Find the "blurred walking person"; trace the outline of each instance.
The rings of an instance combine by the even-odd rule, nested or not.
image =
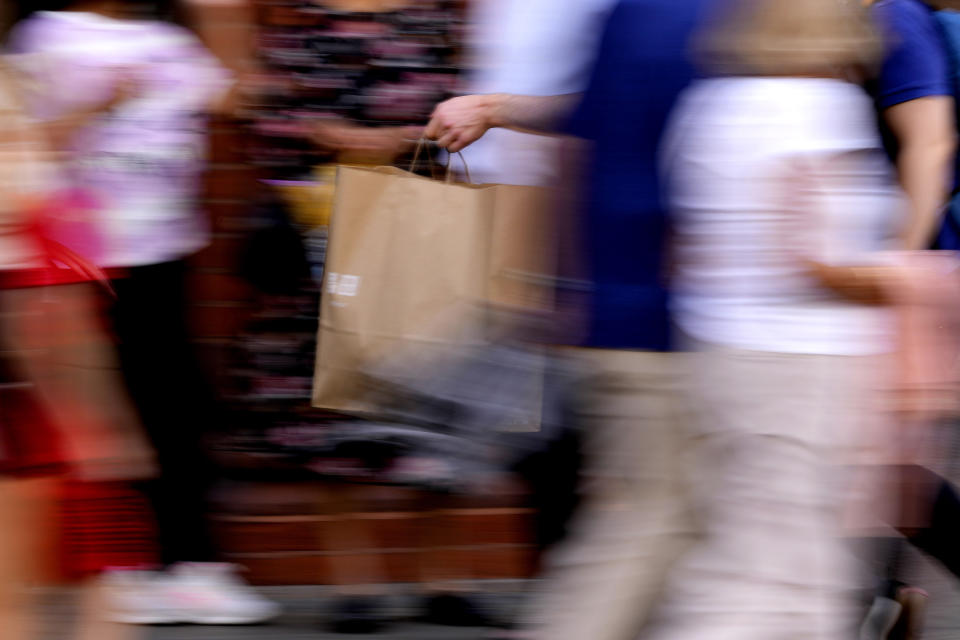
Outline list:
[[[908,210],[884,156],[872,102],[859,85],[880,61],[881,41],[860,8],[833,0],[749,0],[739,3],[703,37],[701,55],[721,76],[698,82],[683,96],[664,156],[676,226],[675,319],[697,352],[691,391],[698,418],[693,422],[690,475],[695,509],[702,516],[703,536],[672,573],[654,638],[839,638],[855,633],[857,621],[853,598],[863,579],[841,539],[852,531],[878,530],[880,520],[897,521],[881,490],[884,466],[903,453],[883,404],[885,392],[907,389],[906,378],[916,374],[893,355],[918,348],[917,332],[909,333],[907,295],[919,295],[928,272],[898,251]],[[872,463],[877,474],[850,471],[854,463]]]
[[[34,115],[46,122],[57,122],[104,100],[104,96],[123,93],[110,109],[82,125],[61,132],[69,181],[83,188],[96,203],[99,244],[90,256],[109,272],[118,297],[109,312],[119,343],[123,374],[158,457],[159,476],[145,487],[156,516],[163,572],[114,571],[109,580],[116,586],[112,612],[115,619],[130,622],[252,623],[272,618],[278,610],[239,581],[232,566],[216,562],[216,550],[206,521],[206,495],[212,479],[212,464],[203,456],[203,436],[216,419],[213,395],[198,371],[187,324],[187,259],[207,244],[210,234],[196,204],[205,163],[206,115],[229,104],[234,79],[190,30],[174,22],[186,12],[174,3],[133,0],[78,0],[51,4],[54,11],[38,11],[32,3],[10,37],[10,46],[30,80],[28,103]]]
[[[665,124],[679,94],[694,79],[686,42],[714,2],[707,0],[622,0],[604,8],[601,2],[586,2],[553,23],[571,42],[557,41],[544,51],[517,35],[513,48],[531,47],[527,54],[548,66],[553,49],[596,41],[596,48],[550,69],[550,80],[523,77],[528,65],[504,73],[505,81],[482,88],[502,92],[464,96],[439,104],[426,133],[454,152],[484,137],[478,150],[481,166],[494,166],[487,156],[492,148],[509,151],[522,141],[499,132],[488,140],[484,134],[493,128],[568,134],[580,140],[568,144],[559,174],[563,206],[572,210],[568,221],[557,206],[557,225],[570,226],[564,235],[576,241],[556,296],[583,323],[557,343],[568,345],[587,373],[571,401],[584,432],[583,504],[572,521],[568,538],[548,556],[541,590],[522,621],[532,638],[630,640],[638,636],[654,608],[670,566],[690,541],[696,528],[685,495],[682,458],[687,419],[684,353],[678,355],[670,326],[667,251],[670,220],[663,203],[657,157]],[[525,179],[544,180],[543,167],[532,166],[510,172]],[[517,16],[544,5],[517,3]],[[549,145],[540,145],[526,157],[538,158]],[[575,17],[582,19],[581,31],[571,25]],[[541,95],[551,89],[560,95]]]
[[[82,204],[64,196],[50,128],[26,115],[22,79],[6,55],[0,63],[0,321],[0,516],[6,524],[0,537],[0,611],[4,639],[25,640],[38,637],[41,616],[32,589],[49,576],[52,559],[58,478],[65,476],[95,485],[124,487],[129,481],[149,477],[154,469],[153,456],[135,412],[125,392],[114,347],[98,316],[104,294],[89,282],[102,278],[93,265],[55,240],[47,231],[82,213]],[[87,581],[81,590],[82,604],[70,637],[107,639],[129,636],[124,628],[104,623],[97,583]],[[107,109],[116,97],[111,94],[82,114],[73,114],[72,123],[81,123]],[[118,523],[124,514],[111,506],[100,513],[106,527]]]

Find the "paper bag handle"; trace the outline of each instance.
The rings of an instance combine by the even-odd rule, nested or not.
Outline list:
[[[412,173],[416,170],[421,153],[423,150],[424,146],[430,143],[426,138],[422,137],[418,141],[414,155],[408,168],[408,171]],[[427,156],[430,166],[431,172],[431,176],[435,177],[434,169],[436,165],[432,157],[433,156]]]
[[[460,159],[463,166],[467,182],[472,184],[472,181],[468,165],[462,153],[459,151],[455,153]],[[446,182],[448,183],[452,182],[452,169],[451,165],[453,154],[448,152],[446,167]]]
[[[408,170],[412,173],[417,167],[420,156],[425,145],[433,143],[425,138],[420,138],[416,147],[414,155]],[[446,182],[451,184],[452,180],[452,170],[451,163],[453,154],[449,154],[445,168]],[[469,183],[473,183],[466,160],[461,152],[456,152],[462,162],[466,178]],[[433,175],[433,169],[436,165],[433,160],[428,154],[431,170],[431,175]]]

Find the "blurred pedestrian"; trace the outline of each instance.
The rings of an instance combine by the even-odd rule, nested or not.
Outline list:
[[[233,79],[191,31],[173,21],[186,15],[176,4],[131,0],[78,0],[54,4],[55,11],[32,11],[13,29],[9,45],[30,81],[27,102],[33,114],[45,122],[60,123],[113,95],[120,95],[110,109],[80,125],[56,131],[66,155],[67,179],[90,195],[98,208],[95,223],[101,242],[93,259],[110,272],[117,297],[109,313],[118,338],[123,374],[157,455],[160,475],[144,487],[155,510],[163,572],[117,571],[107,581],[115,586],[111,613],[116,620],[135,622],[251,623],[273,618],[278,609],[239,581],[232,566],[216,562],[216,549],[208,527],[206,498],[213,474],[212,464],[203,455],[203,437],[216,420],[214,397],[202,377],[192,349],[187,322],[187,259],[207,244],[210,234],[196,204],[205,163],[206,115],[228,106]]]
[[[578,60],[551,71],[565,80],[553,86],[564,93],[552,96],[503,93],[463,96],[439,105],[426,133],[453,152],[469,146],[492,128],[568,133],[585,141],[578,155],[560,171],[573,211],[571,228],[582,262],[558,288],[558,297],[583,303],[582,339],[570,340],[587,372],[575,399],[577,419],[585,433],[584,504],[575,516],[567,539],[548,558],[542,592],[524,618],[532,637],[611,640],[633,639],[648,620],[669,567],[687,545],[695,528],[686,505],[681,448],[687,425],[683,354],[671,353],[676,346],[670,329],[666,263],[669,220],[662,201],[657,156],[665,124],[678,96],[694,77],[686,44],[710,1],[623,0],[602,20],[583,19],[582,32],[569,25],[564,33],[578,42],[598,41],[596,52],[578,52]],[[604,15],[596,2],[577,10],[578,17]],[[564,76],[580,65],[589,70],[582,84]],[[561,40],[550,47],[575,46]]]
[[[955,64],[950,55],[949,20],[941,22],[935,10],[960,7],[956,0],[867,0],[866,4],[885,37],[884,59],[879,73],[867,86],[876,103],[886,150],[896,167],[899,181],[908,199],[910,212],[902,231],[903,248],[909,250],[936,248],[954,250],[960,246],[955,206],[951,201],[957,184],[957,142]],[[903,467],[893,472],[900,478],[902,509],[920,510],[929,513],[929,526],[905,533],[910,543],[932,555],[954,573],[960,575],[960,560],[955,551],[955,523],[960,521],[960,498],[949,482],[931,470],[918,467]],[[885,577],[863,633],[877,633],[892,626],[899,617],[917,624],[922,593],[901,583],[904,556],[900,541],[891,540],[885,555]]]
[[[57,484],[63,476],[93,485],[124,487],[128,481],[149,477],[155,469],[152,453],[119,374],[116,352],[99,316],[103,296],[90,281],[104,278],[91,263],[54,240],[47,232],[56,221],[84,214],[81,205],[58,194],[62,186],[49,128],[25,114],[22,80],[6,55],[0,64],[0,201],[0,372],[0,515],[7,524],[0,539],[0,611],[5,639],[22,640],[38,637],[42,615],[32,589],[50,575],[57,536],[50,529],[56,524]],[[70,635],[79,638],[117,638],[129,636],[123,628],[104,623],[97,582],[85,581],[80,591],[82,604]],[[99,512],[106,526],[120,522],[125,515],[111,505]],[[77,123],[108,108],[116,96],[109,95],[85,114],[75,114]]]
[[[568,3],[565,11],[557,11],[551,0],[495,0],[471,5],[467,85],[470,93],[481,94],[499,93],[547,96],[583,92],[595,57],[602,26],[616,2],[612,0],[579,0]],[[462,153],[476,183],[513,184],[544,188],[550,213],[550,237],[540,236],[526,251],[531,255],[538,251],[549,252],[556,271],[542,275],[571,280],[586,278],[579,270],[581,254],[572,191],[576,190],[579,148],[567,138],[493,128]],[[534,527],[541,557],[563,539],[579,501],[578,485],[581,468],[581,430],[571,412],[562,410],[550,429],[546,423],[528,440],[516,466],[530,492],[530,502],[535,514]],[[564,341],[558,336],[581,330],[575,313],[568,317],[554,309],[549,327],[541,327],[533,339],[551,344]],[[562,380],[578,376],[574,369],[566,375],[547,376],[548,396],[565,408],[573,396]],[[573,300],[563,306],[575,310]]]
[[[850,530],[869,530],[869,520],[852,516],[857,501],[893,520],[880,485],[862,467],[854,477],[848,467],[854,461],[882,464],[901,454],[882,403],[900,372],[891,357],[897,349],[898,283],[911,272],[894,258],[907,212],[884,157],[871,100],[859,85],[880,59],[881,41],[862,10],[834,0],[746,0],[708,28],[701,41],[702,60],[721,76],[697,82],[682,99],[663,155],[676,222],[676,321],[697,351],[690,394],[698,414],[692,429],[691,488],[704,530],[701,539],[672,572],[655,638],[840,638],[856,632],[854,595],[861,582],[859,570],[847,553],[842,539]],[[860,476],[868,477],[864,498],[852,489]]]

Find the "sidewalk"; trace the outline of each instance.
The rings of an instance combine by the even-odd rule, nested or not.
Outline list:
[[[333,633],[327,629],[325,609],[330,604],[330,587],[268,587],[260,588],[263,594],[283,604],[285,613],[271,625],[245,627],[179,626],[143,628],[143,634],[133,640],[331,640],[349,637]],[[954,640],[960,636],[960,583],[915,553],[911,559],[916,561],[909,575],[910,582],[928,590],[931,595],[926,629],[922,640]],[[400,592],[391,597],[390,612],[400,620],[379,634],[365,637],[382,640],[487,640],[495,631],[487,629],[463,629],[424,625],[412,621],[416,600],[411,598],[408,585],[395,586]],[[484,601],[498,617],[507,620],[512,619],[523,600],[522,591],[529,584],[522,581],[491,581],[483,585],[486,591]],[[67,594],[61,592],[48,596],[48,630],[41,640],[62,640],[66,637],[63,629],[69,628],[70,614]]]
[[[173,626],[141,627],[142,633],[135,636],[131,640],[322,640],[352,637],[333,633],[326,625],[326,609],[332,601],[330,587],[297,586],[293,587],[266,587],[259,589],[264,595],[281,603],[285,611],[279,619],[268,625],[239,627],[197,626]],[[398,621],[388,626],[383,633],[365,637],[389,640],[487,640],[495,630],[487,629],[467,629],[426,625],[414,621],[417,600],[408,585],[396,585],[387,600],[387,613]],[[480,587],[484,590],[480,602],[499,619],[511,620],[522,601],[522,591],[528,585],[523,581],[484,581]],[[47,629],[41,640],[63,640],[68,637],[65,630],[70,628],[72,615],[70,602],[72,594],[67,590],[59,590],[45,595]]]

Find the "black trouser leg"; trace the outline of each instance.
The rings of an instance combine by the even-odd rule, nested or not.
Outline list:
[[[933,500],[930,510],[929,525],[908,533],[908,539],[911,544],[937,560],[956,577],[960,578],[960,496],[950,482],[925,469],[926,481],[931,484]]]
[[[208,561],[214,559],[214,547],[208,527],[206,498],[214,474],[203,448],[204,432],[214,418],[212,395],[199,370],[190,338],[187,320],[186,268],[182,261],[133,268],[128,277],[114,281],[118,296],[114,309],[114,325],[118,336],[121,365],[132,396],[157,455],[159,476],[144,483],[144,488],[155,510],[161,558],[165,564],[181,561]]]

